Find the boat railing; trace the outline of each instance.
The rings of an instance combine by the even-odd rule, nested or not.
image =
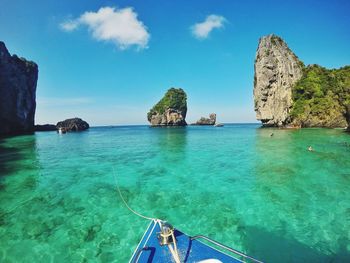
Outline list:
[[[136,263],[138,262],[142,252],[146,250],[150,250],[149,249],[148,247],[143,247],[139,249],[138,249],[135,254],[133,260],[132,259],[131,263]]]
[[[199,239],[203,239],[211,243],[212,243],[221,248],[231,252],[235,254],[240,256],[245,259],[248,259],[253,262],[259,263],[263,263],[263,262],[258,260],[239,251],[225,245],[208,237],[201,235],[198,235],[191,237],[191,240]]]

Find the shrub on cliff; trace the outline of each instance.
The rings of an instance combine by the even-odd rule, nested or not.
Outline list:
[[[176,89],[177,88],[170,88],[166,93],[162,99],[148,112],[147,117],[150,122],[152,115],[157,114],[162,114],[168,109],[174,109],[178,110],[182,112],[184,116],[183,117],[185,118],[187,110],[187,97],[185,92],[180,88]]]
[[[302,125],[306,124],[305,122],[311,119],[318,119],[320,120],[319,124],[326,126],[337,126],[346,125],[345,121],[347,113],[347,109],[350,104],[350,65],[339,69],[332,69],[330,70],[317,65],[311,65],[303,69],[303,76],[295,85],[292,90],[294,103],[291,113],[291,117],[293,121]]]

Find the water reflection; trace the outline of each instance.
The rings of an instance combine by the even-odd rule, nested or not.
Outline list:
[[[157,146],[159,153],[164,160],[164,161],[176,164],[176,163],[180,162],[185,158],[187,139],[187,132],[188,132],[186,127],[169,127],[165,128],[162,128],[154,130],[157,134]]]
[[[24,136],[18,136],[10,138],[4,138],[0,139],[0,182],[3,182],[7,176],[14,175],[20,175],[17,173],[24,170],[29,171],[37,171],[37,154],[36,139],[34,135],[26,135]],[[28,180],[28,178],[21,178],[24,180]],[[33,183],[28,183],[29,186]],[[15,180],[15,178],[12,179]]]
[[[7,144],[6,143],[6,139],[0,139],[0,177],[2,177],[10,174],[15,170],[15,166],[10,164],[12,164],[21,159],[21,155],[18,148],[12,147]]]
[[[0,232],[9,228],[14,223],[12,218],[17,218],[13,216],[18,215],[22,213],[22,208],[30,203],[33,198],[37,184],[39,173],[37,167],[36,140],[34,135],[28,135],[2,139],[0,141],[0,200],[6,200],[6,202],[0,202]]]
[[[254,173],[259,183],[265,183],[272,184],[275,186],[282,184],[285,186],[290,182],[300,169],[301,164],[297,158],[296,152],[301,150],[297,142],[298,138],[298,131],[271,129],[256,129],[256,139],[255,150],[256,156],[255,169]]]
[[[247,241],[249,249],[259,251],[265,261],[279,262],[278,256],[283,255],[290,258],[288,262],[292,261],[292,255],[288,256],[288,251],[293,251],[295,255],[299,255],[295,262],[340,262],[349,255],[345,248],[348,240],[347,233],[346,209],[350,208],[338,205],[340,194],[346,191],[344,185],[344,178],[338,175],[346,172],[349,168],[344,161],[347,159],[343,144],[339,145],[339,141],[347,140],[343,134],[335,130],[310,129],[300,130],[256,129],[256,154],[254,166],[254,176],[256,180],[254,202],[259,204],[258,217],[264,220],[258,224],[250,237],[254,239],[261,239],[259,232],[265,237],[262,237],[275,247],[280,247],[277,259],[272,254],[264,255],[264,251],[270,251],[268,247],[264,247],[263,243],[258,243],[261,247],[256,247],[254,240]],[[307,151],[309,144],[314,148],[314,152]],[[348,195],[341,194],[341,199],[349,199]]]

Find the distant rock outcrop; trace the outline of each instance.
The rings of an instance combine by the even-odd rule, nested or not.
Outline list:
[[[4,43],[0,41],[0,134],[11,134],[29,132],[34,131],[34,120],[36,105],[36,88],[38,76],[38,67],[35,63],[19,57],[15,55],[10,55]]]
[[[85,121],[79,118],[70,118],[72,119],[67,119],[63,121],[57,123],[56,127],[58,128],[56,129],[63,129],[66,131],[81,131],[85,130],[89,128],[89,124]]]
[[[269,35],[261,38],[257,49],[254,68],[255,68],[254,85],[254,100],[256,115],[258,120],[261,120],[264,126],[284,126],[288,121],[289,113],[292,106],[292,87],[302,76],[303,63],[298,58],[288,47],[286,43],[279,37],[275,35]]]
[[[187,125],[185,120],[187,111],[187,96],[185,92],[180,88],[176,89],[177,88],[170,88],[166,93],[162,99],[148,112],[147,117],[148,120],[151,124],[151,126],[183,126]]]
[[[45,124],[43,125],[35,125],[35,131],[56,131],[57,129],[56,125],[52,124]]]
[[[209,118],[202,117],[195,123],[193,124],[196,125],[215,125],[216,121],[216,115],[217,114],[213,113],[209,115]]]

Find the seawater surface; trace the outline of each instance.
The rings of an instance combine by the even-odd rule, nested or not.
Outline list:
[[[0,139],[0,262],[127,262],[149,222],[132,214],[123,204],[117,193],[113,167],[117,176],[120,189],[132,208],[146,215],[167,220],[189,235],[203,234],[267,262],[350,262],[350,136],[341,130],[321,129],[288,130],[262,129],[257,125],[228,125],[221,127],[150,128],[146,126],[112,127],[96,127],[84,132],[60,135],[54,132],[44,132],[31,135]],[[307,150],[309,144],[314,148],[314,153]]]

